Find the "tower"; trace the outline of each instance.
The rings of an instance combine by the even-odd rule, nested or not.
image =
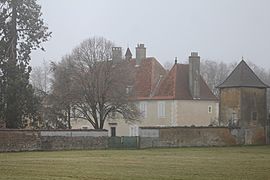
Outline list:
[[[132,58],[132,54],[129,48],[127,48],[125,55],[125,60],[131,60]]]

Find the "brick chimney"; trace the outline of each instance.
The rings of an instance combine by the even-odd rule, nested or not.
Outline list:
[[[195,99],[200,99],[200,56],[198,56],[198,52],[191,52],[191,55],[189,57],[189,86],[190,92],[194,100]]]
[[[121,61],[122,59],[122,48],[120,47],[112,47],[112,59],[113,63],[117,63]]]
[[[136,48],[136,65],[140,65],[141,61],[146,58],[146,47],[145,49],[144,44],[138,44]]]

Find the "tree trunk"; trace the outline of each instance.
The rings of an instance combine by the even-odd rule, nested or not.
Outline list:
[[[68,115],[67,119],[68,123],[68,129],[71,129],[72,128],[71,123],[71,110],[70,106],[68,106],[67,111]]]
[[[12,8],[12,12],[10,29],[8,53],[7,70],[7,94],[6,101],[7,107],[6,116],[7,128],[19,128],[21,125],[20,121],[18,118],[19,114],[18,113],[19,109],[17,109],[18,104],[18,101],[16,97],[17,95],[15,84],[16,84],[16,77],[17,54],[17,5],[17,1],[13,0],[11,3]]]

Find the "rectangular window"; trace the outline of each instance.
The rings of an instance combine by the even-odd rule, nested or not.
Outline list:
[[[126,89],[126,93],[127,95],[131,95],[132,91],[132,86],[127,86]]]
[[[143,118],[146,118],[147,116],[147,102],[140,102],[140,107],[139,105],[140,112]]]
[[[159,101],[158,104],[158,118],[166,117],[165,116],[165,102],[161,101]]]
[[[129,129],[129,136],[133,136],[133,133],[134,129],[133,131],[134,127],[132,126],[130,126]]]
[[[137,125],[130,125],[129,128],[129,135],[132,136],[138,136],[139,132],[138,131],[139,129]]]
[[[233,111],[232,116],[231,125],[234,126],[238,126],[239,125],[238,122],[238,117],[235,111],[234,113]]]
[[[252,112],[252,120],[256,121],[257,119],[257,112]]]
[[[212,113],[212,106],[210,106],[212,105],[208,106],[208,113]]]
[[[111,127],[111,137],[117,136],[116,135],[116,127]]]

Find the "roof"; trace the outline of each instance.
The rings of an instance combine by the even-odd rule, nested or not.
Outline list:
[[[154,97],[154,99],[165,99],[186,100],[193,100],[193,98],[189,90],[189,65],[187,64],[175,64],[172,68],[168,74],[163,80],[160,85],[158,90]],[[213,94],[201,76],[200,77],[200,100],[217,100],[216,96]]]
[[[135,94],[134,93],[135,98],[150,97],[155,90],[160,77],[160,75],[164,77],[166,73],[166,71],[163,67],[155,58],[151,57],[142,60],[140,65],[136,67],[136,59],[131,59],[130,63],[132,63],[136,73],[135,78],[134,90]]]
[[[242,60],[227,78],[224,82],[217,86],[218,88],[235,87],[253,87],[264,88],[268,88],[269,86],[260,80],[257,75],[253,72],[244,60]]]
[[[132,54],[129,48],[127,48],[125,55],[125,57],[132,57]]]

